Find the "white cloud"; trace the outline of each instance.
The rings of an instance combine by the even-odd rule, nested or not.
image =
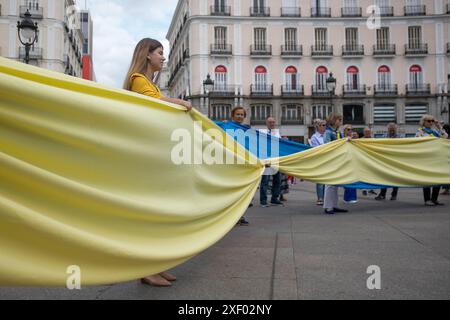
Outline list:
[[[88,2],[88,8],[91,12],[94,25],[94,48],[93,52],[94,68],[97,80],[99,82],[116,87],[121,87],[126,73],[129,66],[135,45],[143,38],[150,37],[158,40],[163,43],[166,56],[169,50],[169,45],[165,38],[167,32],[178,0],[172,0],[157,1],[149,0],[92,0]]]

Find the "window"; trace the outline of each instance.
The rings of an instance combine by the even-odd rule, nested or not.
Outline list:
[[[303,109],[301,105],[295,104],[290,104],[282,106],[282,123],[289,124],[293,124],[293,123],[297,124],[301,124],[303,119],[302,109]]]
[[[299,75],[296,68],[294,66],[290,66],[285,69],[285,82],[286,88],[284,88],[288,91],[296,91],[299,87]]]
[[[285,31],[285,50],[290,51],[292,51],[296,50],[297,38],[297,29],[293,28],[286,28]]]
[[[264,14],[265,12],[265,0],[253,0],[253,13],[258,14]]]
[[[383,88],[390,87],[391,83],[391,75],[390,68],[386,66],[380,66],[378,69],[378,84],[379,88]]]
[[[422,116],[426,114],[428,114],[428,108],[426,105],[420,104],[413,104],[409,105],[405,105],[405,122],[407,123],[411,123],[418,124],[420,121]]]
[[[217,121],[221,121],[230,119],[231,117],[231,105],[227,105],[215,104],[211,106],[210,111],[210,119]]]
[[[353,66],[352,66],[347,69],[347,84],[346,89],[349,90],[358,90],[359,86],[359,70],[357,67]]]
[[[262,105],[252,105],[251,108],[251,121],[260,123],[264,123],[268,117],[272,116],[272,105],[264,104],[260,104]]]
[[[329,11],[329,5],[328,0],[311,0],[312,16],[323,16],[328,15]]]
[[[383,16],[389,16],[393,14],[392,9],[390,4],[390,0],[376,0],[375,5],[379,7],[380,9],[380,15]]]
[[[225,12],[226,2],[226,0],[214,0],[214,8],[215,12]]]
[[[346,8],[357,8],[358,6],[358,0],[343,0],[343,7]]]
[[[227,28],[225,27],[215,27],[214,30],[214,35],[215,35],[214,39],[216,49],[226,50],[227,38]]]
[[[356,50],[358,43],[358,29],[356,28],[346,28],[345,31],[345,39],[346,49],[349,50]]]
[[[326,50],[327,42],[327,29],[325,28],[316,28],[315,31],[315,46],[316,50]]]
[[[377,48],[380,50],[387,50],[389,46],[390,42],[389,28],[387,27],[383,27],[379,29],[378,28],[376,33],[377,35]]]
[[[374,123],[385,123],[396,122],[396,114],[395,105],[389,104],[381,104],[379,105],[375,105],[374,108]]]
[[[321,66],[316,69],[316,86],[318,91],[327,91],[326,81],[328,77],[328,71],[326,67],[322,66]]]
[[[255,49],[258,50],[265,50],[266,48],[266,29],[264,28],[255,28],[254,31],[254,37]]]
[[[215,69],[215,73],[214,90],[217,91],[226,91],[227,83],[227,68],[224,66],[217,66]]]
[[[364,124],[364,116],[363,111],[364,107],[361,105],[344,105],[343,108],[343,116],[344,124]]]
[[[332,111],[332,106],[328,105],[314,105],[312,108],[312,118],[315,119],[326,119],[328,116]]]
[[[409,73],[409,77],[410,85],[411,85],[416,88],[421,86],[423,83],[423,78],[422,69],[421,67],[417,65],[414,65],[410,67]]]
[[[412,26],[408,28],[408,48],[411,49],[420,49],[422,41],[422,28],[419,26]]]
[[[262,66],[257,66],[259,67],[255,68],[255,87],[256,91],[264,91],[266,87],[267,83],[267,72],[266,68]]]

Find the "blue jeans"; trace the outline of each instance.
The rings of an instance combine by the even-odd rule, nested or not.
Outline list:
[[[281,173],[279,172],[273,176],[267,175],[263,175],[262,178],[260,188],[260,203],[263,204],[267,203],[267,191],[270,177],[271,179],[271,176],[273,180],[272,187],[272,196],[271,200],[272,202],[278,200],[280,195],[281,189]]]
[[[316,187],[316,191],[318,199],[324,200],[325,185],[321,184],[317,184]]]
[[[356,201],[357,199],[357,189],[347,188],[345,188],[344,199],[344,201],[348,201],[346,202],[352,201]]]

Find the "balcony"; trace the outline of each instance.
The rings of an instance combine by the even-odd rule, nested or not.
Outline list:
[[[380,16],[383,17],[390,17],[394,16],[394,7],[392,6],[387,6],[385,7],[379,7],[380,11]]]
[[[365,96],[366,94],[366,85],[351,85],[347,84],[343,86],[343,92],[344,96]]]
[[[255,17],[269,17],[270,15],[270,8],[268,7],[250,7],[250,16]]]
[[[341,8],[341,16],[344,17],[361,17],[362,15],[362,8],[360,7],[345,7]]]
[[[30,49],[29,56],[30,60],[37,60],[42,59],[43,55],[43,49],[41,48],[32,46]],[[25,59],[26,52],[25,47],[19,47],[19,59]]]
[[[364,56],[364,46],[362,45],[345,45],[343,46],[342,47],[342,56],[345,57],[352,57],[350,58],[356,57],[360,57]]]
[[[382,57],[391,56],[395,56],[396,52],[396,48],[395,44],[387,44],[383,45],[374,45],[373,48],[373,55],[376,56],[384,56]]]
[[[23,18],[25,17],[25,13],[27,12],[27,9],[31,15],[31,18],[34,19],[43,19],[43,7],[41,7],[37,4],[39,3],[33,4],[31,2],[26,5],[20,6],[20,17]]]
[[[210,14],[213,16],[230,16],[231,14],[231,6],[210,6]]]
[[[251,45],[250,50],[250,52],[251,56],[264,57],[270,57],[272,54],[272,46],[270,45],[264,45],[258,44],[256,45]]]
[[[211,56],[212,55],[223,55],[227,56],[232,55],[232,45],[226,44],[212,44],[210,47]]]
[[[427,55],[428,53],[428,45],[426,44],[416,44],[412,45],[410,44],[408,45],[409,44],[405,45],[405,55],[410,56],[414,56]]]
[[[450,54],[450,43],[447,43],[447,52],[446,50],[447,54]]]
[[[333,55],[333,46],[331,45],[313,45],[315,46],[311,46],[311,56],[314,57],[330,57],[330,59]]]
[[[374,95],[377,96],[393,96],[398,95],[398,87],[395,83],[395,85],[385,84],[387,85],[375,85],[374,88]]]
[[[290,98],[303,97],[304,95],[304,86],[299,84],[294,85],[290,84],[291,85],[282,85],[281,87],[281,91],[282,97],[286,98]]]
[[[404,7],[404,15],[407,16],[419,16],[426,15],[426,6],[424,5],[410,5]]]
[[[231,97],[238,96],[240,95],[240,91],[238,86],[234,85],[219,84],[215,84],[214,88],[213,89],[210,93],[211,98],[212,97]]]
[[[313,98],[314,97],[331,97],[331,93],[327,90],[326,86],[322,86],[312,85],[312,90],[311,90]]]
[[[446,14],[450,14],[450,3],[448,3],[446,7],[447,9],[446,10]]]
[[[420,95],[430,95],[431,93],[431,88],[430,84],[407,84],[406,87],[406,95],[411,96],[411,95],[415,96]]]
[[[250,90],[251,96],[258,97],[272,97],[273,95],[273,84],[269,85],[263,84],[252,84]]]
[[[288,58],[293,57],[301,57],[303,54],[303,49],[301,45],[289,45],[285,46],[281,46],[281,56],[284,57]]]
[[[183,63],[184,61],[184,60],[188,59],[190,56],[189,48],[188,48],[184,50],[183,55]]]
[[[311,10],[311,17],[331,17],[331,8],[329,7],[312,7]]]
[[[284,17],[301,17],[301,8],[299,7],[282,7],[281,10],[281,16]]]

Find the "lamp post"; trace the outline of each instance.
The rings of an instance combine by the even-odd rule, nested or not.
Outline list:
[[[25,47],[25,63],[29,63],[30,58],[29,55],[31,46],[37,41],[38,35],[38,24],[33,22],[31,15],[28,9],[25,14],[24,13],[25,17],[22,21],[18,21],[17,24],[19,40]]]
[[[210,74],[207,74],[207,76],[206,80],[203,81],[203,84],[204,90],[208,100],[207,109],[208,107],[208,116],[210,111],[210,109],[209,111],[210,103],[210,93],[214,88],[214,81],[211,79]]]
[[[330,74],[326,81],[326,85],[327,89],[330,94],[330,102],[332,108],[333,106],[332,100],[335,93],[336,85],[336,80],[333,76],[333,73],[330,73]]]

